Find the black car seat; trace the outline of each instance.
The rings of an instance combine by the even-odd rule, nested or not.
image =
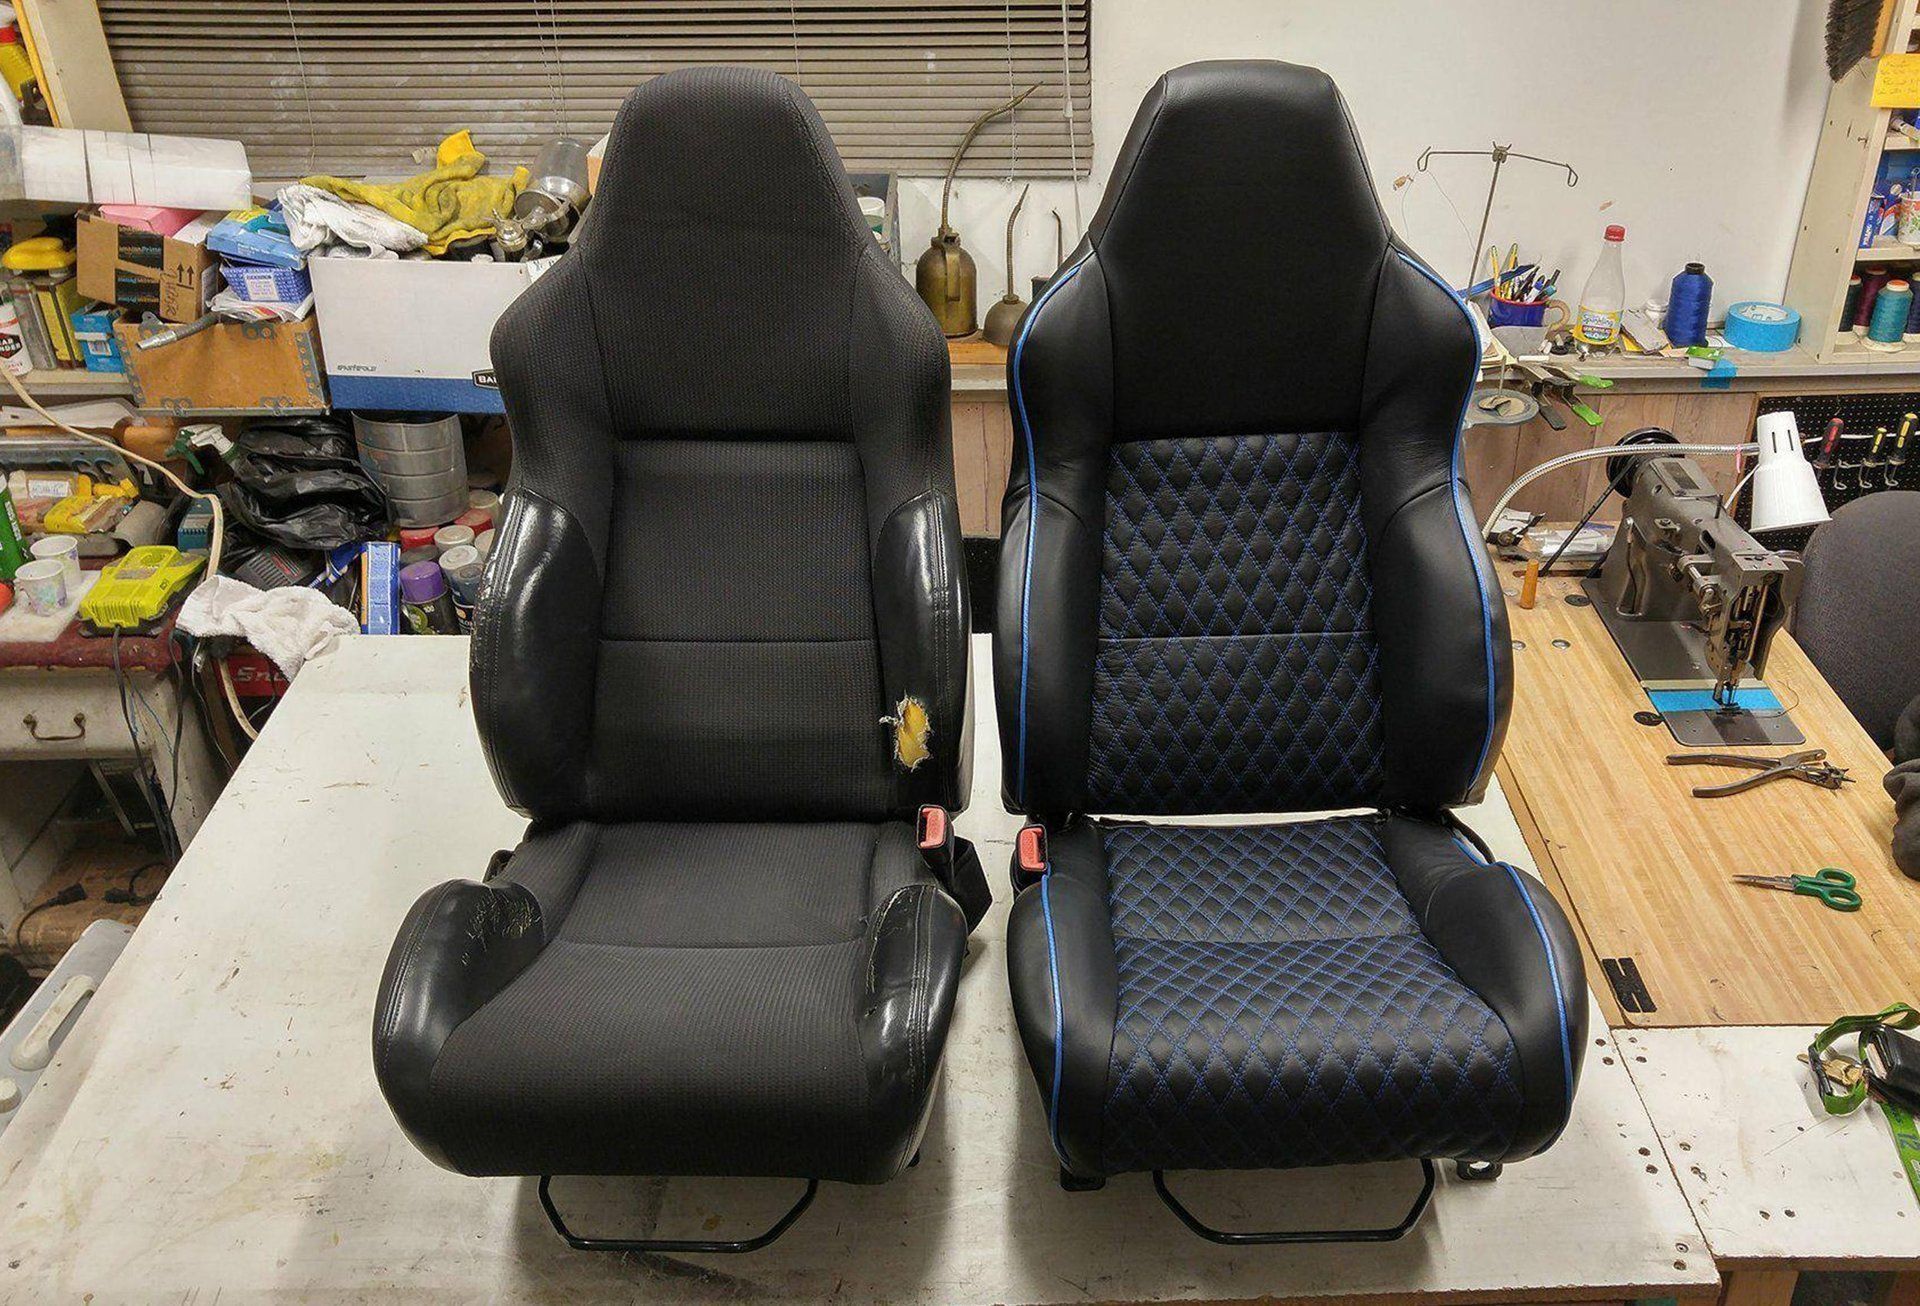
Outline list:
[[[1162,78],[1141,106],[1088,235],[1022,321],[1008,362],[1016,454],[1005,506],[995,670],[1009,805],[1030,815],[1020,849],[1008,958],[1017,1019],[1068,1187],[1143,1170],[1196,1232],[1244,1241],[1398,1236],[1423,1210],[1437,1157],[1475,1161],[1474,1176],[1550,1146],[1569,1117],[1588,1015],[1581,959],[1562,912],[1537,880],[1493,859],[1448,810],[1480,796],[1498,754],[1510,704],[1511,670],[1503,600],[1470,517],[1457,446],[1480,352],[1464,306],[1387,228],[1342,97],[1321,71],[1266,61],[1184,66]],[[1421,1159],[1423,1194],[1399,1228],[1219,1236],[1174,1202],[1160,1171],[1293,1166]],[[1175,824],[1105,818],[1369,810],[1297,823]]]
[[[500,319],[491,348],[515,443],[515,467],[472,636],[471,691],[479,734],[500,793],[531,821],[525,840],[481,881],[454,880],[426,893],[402,925],[379,991],[373,1046],[378,1081],[403,1129],[435,1161],[469,1175],[600,1174],[782,1176],[818,1181],[884,1182],[913,1158],[930,1113],[969,925],[949,886],[979,915],[985,882],[946,820],[968,794],[967,614],[950,449],[948,356],[935,322],[870,235],[827,130],[803,93],[770,73],[708,67],[662,75],[630,94],[613,128],[605,171],[579,240]],[[548,1214],[576,1246],[738,1251],[770,1240],[643,1242],[573,1236],[548,1200]]]

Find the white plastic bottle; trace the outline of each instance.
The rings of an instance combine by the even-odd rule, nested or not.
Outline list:
[[[1574,333],[1585,344],[1596,347],[1613,345],[1618,341],[1625,302],[1625,287],[1622,256],[1625,230],[1620,224],[1606,227],[1602,252],[1581,293]]]

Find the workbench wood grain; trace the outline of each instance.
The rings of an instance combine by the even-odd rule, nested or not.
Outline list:
[[[434,882],[477,874],[522,825],[498,800],[481,757],[466,696],[466,639],[355,639],[307,666],[35,1094],[0,1141],[0,1300],[542,1300],[810,1300],[969,1303],[1354,1298],[1521,1302],[1712,1296],[1719,1279],[1610,1036],[1597,1026],[1571,1123],[1554,1148],[1485,1184],[1443,1177],[1429,1214],[1403,1241],[1384,1245],[1224,1248],[1196,1240],[1156,1202],[1146,1175],[1122,1176],[1096,1194],[1062,1192],[1040,1102],[1013,1029],[1004,960],[1005,892],[973,939],[922,1163],[884,1187],[824,1184],[813,1208],[778,1244],[749,1257],[618,1257],[572,1252],[546,1226],[530,1179],[469,1179],[436,1168],[405,1140],[379,1095],[370,1066],[370,1018],[380,970],[408,903]],[[1237,1226],[1392,1218],[1419,1180],[1411,1164],[1278,1173],[1182,1175],[1182,1194],[1202,1216]],[[744,1229],[792,1199],[792,1182],[562,1179],[554,1189],[576,1226],[599,1234]],[[1000,808],[989,677],[980,670],[974,807],[957,822],[994,869],[1005,865],[1016,823]],[[1482,825],[1504,845],[1512,836],[1487,812]]]
[[[1735,797],[1691,798],[1690,788],[1735,774],[1665,765],[1667,754],[1682,751],[1664,727],[1638,725],[1632,715],[1650,706],[1594,610],[1566,602],[1579,582],[1557,577],[1544,580],[1533,611],[1509,602],[1516,674],[1515,704],[1500,771],[1538,862],[1573,910],[1591,967],[1600,959],[1632,957],[1656,1006],[1650,1013],[1607,1008],[1615,1022],[1638,1026],[1821,1025],[1844,1012],[1872,1010],[1912,995],[1920,967],[1920,886],[1900,874],[1890,856],[1893,807],[1879,783],[1889,763],[1787,634],[1775,638],[1766,677],[1807,737],[1856,780],[1837,793],[1795,781],[1777,781]],[[1855,914],[1831,911],[1812,898],[1734,885],[1734,873],[1803,873],[1836,865],[1856,875],[1865,905]],[[1519,589],[1513,564],[1501,563],[1501,580],[1510,593]],[[1604,989],[1607,980],[1595,969],[1589,980]]]

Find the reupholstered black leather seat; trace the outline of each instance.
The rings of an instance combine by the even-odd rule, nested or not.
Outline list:
[[[937,325],[869,235],[827,131],[802,93],[762,71],[709,69],[665,74],[633,92],[618,116],[600,188],[577,244],[500,319],[492,351],[515,440],[515,468],[474,634],[470,678],[479,733],[500,792],[532,821],[525,841],[481,883],[459,879],[428,892],[402,926],[377,999],[374,1067],[401,1126],[434,1160],[468,1174],[709,1174],[881,1182],[912,1158],[931,1109],[968,926],[911,823],[922,803],[960,809],[968,789],[967,617],[950,451],[947,356]],[[891,723],[926,712],[928,758]]]
[[[1457,441],[1479,354],[1463,305],[1388,230],[1340,94],[1318,70],[1262,61],[1196,64],[1166,75],[1141,106],[1089,234],[1023,320],[1009,362],[1016,458],[1006,502],[995,667],[1009,804],[1049,831],[1049,871],[1014,904],[1008,960],[1018,1023],[1068,1182],[1148,1169],[1276,1167],[1446,1157],[1502,1163],[1547,1148],[1566,1122],[1580,1065],[1587,1009],[1581,959],[1563,914],[1537,880],[1490,859],[1447,811],[1480,795],[1501,746],[1512,686],[1504,603],[1471,523]],[[1182,815],[1372,810],[1291,824],[1186,825],[1094,819],[1087,814]]]

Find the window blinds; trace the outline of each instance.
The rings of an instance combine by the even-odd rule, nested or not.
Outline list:
[[[465,127],[496,161],[531,163],[541,144],[562,132],[592,141],[605,132],[626,92],[652,75],[685,65],[730,64],[763,67],[797,79],[819,107],[850,168],[938,175],[972,119],[1036,82],[1041,87],[1012,118],[989,125],[970,151],[963,174],[1044,177],[1084,173],[1091,154],[1088,78],[1091,0],[1015,0],[974,4],[916,0],[197,0],[98,0],[108,44],[136,131],[233,137],[245,141],[256,178],[272,183],[316,172],[399,176],[414,173],[443,135]]]

